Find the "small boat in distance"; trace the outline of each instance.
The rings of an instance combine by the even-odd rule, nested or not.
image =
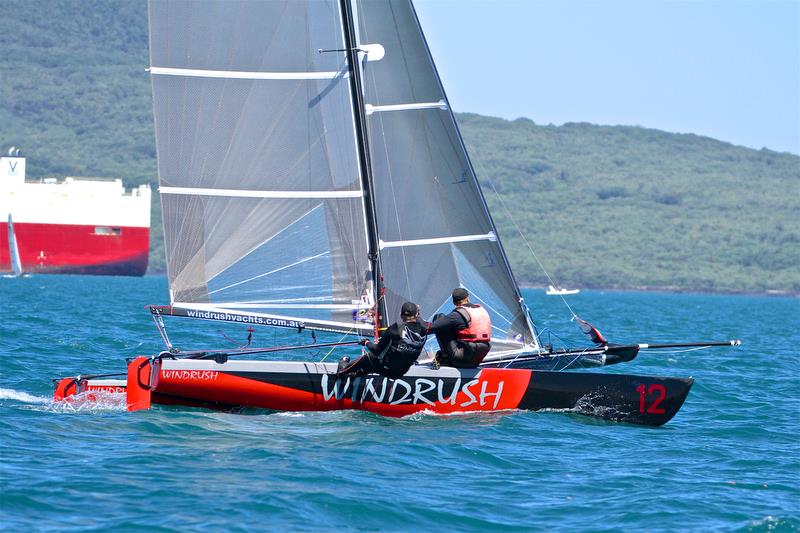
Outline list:
[[[546,295],[570,295],[579,293],[581,291],[578,289],[568,289],[551,285],[549,285],[546,291]]]

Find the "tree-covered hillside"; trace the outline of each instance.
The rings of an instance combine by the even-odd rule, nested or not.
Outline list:
[[[694,135],[682,135],[635,127],[612,127],[573,123],[562,126],[538,126],[526,119],[509,121],[472,115],[458,116],[475,165],[516,272],[523,282],[541,283],[545,281],[518,232],[511,230],[516,222],[547,270],[568,284],[614,288],[649,287],[726,291],[800,290],[800,156],[766,150],[753,150]],[[504,202],[491,192],[490,180]]]
[[[509,121],[463,113],[457,118],[518,280],[541,285],[547,281],[524,241],[528,241],[552,277],[566,285],[625,288],[646,287],[725,291],[800,291],[800,156],[743,148],[700,136],[672,134],[646,128],[576,124],[540,126],[527,119]],[[149,82],[145,2],[4,0],[0,30],[0,148],[17,145],[28,158],[28,177],[79,175],[122,177],[127,186],[148,182],[155,185],[156,171]],[[157,198],[154,194],[151,271],[164,269],[163,245]]]

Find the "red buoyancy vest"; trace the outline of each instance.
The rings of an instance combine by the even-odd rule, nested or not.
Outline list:
[[[491,320],[487,311],[478,304],[473,307],[469,307],[463,306],[456,308],[457,310],[466,311],[469,317],[468,328],[456,331],[457,339],[473,342],[485,342],[487,343],[491,341]]]

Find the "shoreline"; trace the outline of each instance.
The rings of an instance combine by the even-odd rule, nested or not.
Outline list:
[[[800,292],[785,290],[752,291],[742,290],[714,290],[694,288],[665,287],[653,286],[643,286],[620,288],[622,287],[604,287],[592,286],[570,285],[569,288],[576,288],[581,290],[613,292],[657,292],[673,294],[683,294],[745,296],[786,297],[791,297],[796,298],[800,297]],[[519,289],[537,289],[546,290],[548,286],[534,283],[520,282]]]
[[[741,290],[714,290],[695,288],[665,287],[657,286],[617,287],[603,287],[587,285],[576,285],[570,287],[582,290],[616,292],[658,292],[674,294],[722,295],[739,296],[789,297],[794,298],[800,298],[800,291],[782,290],[753,291]],[[519,289],[537,289],[546,290],[548,286],[536,283],[526,282],[519,282]],[[147,277],[166,276],[166,272],[148,272],[144,275]]]

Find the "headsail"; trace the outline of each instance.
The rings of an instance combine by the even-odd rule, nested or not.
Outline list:
[[[410,0],[384,1],[358,0],[357,7],[360,45],[381,45],[384,56],[378,61],[363,62],[365,96],[376,197],[387,312],[390,318],[397,316],[404,299],[419,303],[426,316],[452,309],[450,294],[453,287],[462,286],[468,289],[474,303],[481,303],[491,313],[495,349],[537,345],[517,287],[484,200],[417,18]]]
[[[316,321],[334,331],[372,330],[360,314],[373,291],[367,251],[363,192],[361,185],[346,64],[342,54],[319,53],[318,49],[344,47],[339,1],[299,0],[260,2],[230,1],[200,2],[169,2],[152,0],[149,9],[151,64],[159,177],[172,305],[211,313],[292,318],[305,325]]]

